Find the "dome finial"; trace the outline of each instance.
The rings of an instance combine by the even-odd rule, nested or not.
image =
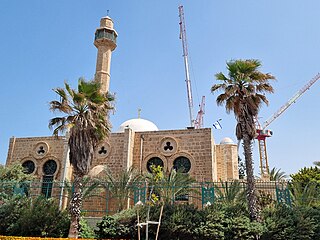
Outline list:
[[[141,117],[141,108],[139,108],[138,111],[138,119],[142,118]]]

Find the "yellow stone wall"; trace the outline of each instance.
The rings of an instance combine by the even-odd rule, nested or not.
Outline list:
[[[107,141],[101,143],[97,148],[95,153],[95,157],[92,163],[92,168],[98,166],[107,166],[114,175],[132,166],[142,173],[147,171],[147,163],[150,158],[157,157],[163,161],[164,165],[164,170],[168,172],[172,169],[174,160],[178,157],[182,156],[188,158],[191,162],[190,175],[195,178],[197,182],[209,182],[221,180],[225,181],[227,180],[238,179],[238,163],[237,146],[233,144],[215,145],[211,128],[206,128],[202,129],[166,130],[147,132],[135,132],[130,129],[125,129],[124,133],[112,133]],[[51,160],[56,161],[58,169],[54,175],[54,180],[62,182],[64,176],[66,180],[71,178],[71,169],[68,157],[68,152],[67,141],[65,137],[32,137],[30,138],[11,138],[10,141],[7,160],[7,165],[17,162],[23,162],[31,159],[35,164],[36,168],[33,173],[40,181],[43,176],[43,166],[46,161]],[[107,192],[103,191],[84,202],[84,209],[93,210],[85,215],[90,216],[101,216],[107,212],[113,212],[117,203],[116,199],[106,201]],[[60,198],[62,191],[60,183],[54,183],[55,187],[53,190],[52,196],[57,198],[62,206],[65,207],[67,203],[67,198]],[[41,182],[36,193],[41,194]],[[38,153],[41,146],[44,153]],[[67,196],[67,191],[64,189],[63,195]],[[165,147],[169,144],[172,148],[169,149]]]

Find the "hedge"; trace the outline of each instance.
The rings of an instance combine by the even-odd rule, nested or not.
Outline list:
[[[66,239],[71,240],[76,239],[74,238],[52,238],[44,237],[46,238],[36,237],[26,237],[10,236],[0,236],[0,240],[68,240]],[[91,239],[86,239],[82,238],[82,240],[93,240]],[[113,240],[111,239],[99,239],[102,240]],[[119,240],[129,240],[127,239],[116,239]]]

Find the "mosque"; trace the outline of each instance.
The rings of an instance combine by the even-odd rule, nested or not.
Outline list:
[[[135,168],[141,173],[149,171],[152,164],[162,166],[165,171],[175,168],[189,174],[199,182],[208,182],[238,179],[238,158],[237,145],[229,138],[224,138],[219,145],[215,143],[211,128],[160,130],[153,122],[139,118],[129,120],[122,123],[117,132],[111,133],[108,141],[101,142],[96,151],[92,167],[107,166],[111,172],[118,173],[131,167]],[[6,164],[9,165],[19,161],[26,169],[28,173],[32,174],[42,182],[42,193],[46,188],[48,182],[58,181],[62,182],[71,178],[72,171],[69,160],[67,137],[42,136],[44,137],[28,137],[20,138],[12,137],[10,140]],[[114,28],[112,19],[107,16],[100,19],[100,27],[96,28],[94,44],[98,48],[95,78],[101,85],[103,92],[109,91],[111,55],[116,46],[117,34]]]

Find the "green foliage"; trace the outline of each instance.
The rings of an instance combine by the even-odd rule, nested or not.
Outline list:
[[[196,230],[204,220],[204,212],[197,209],[194,205],[184,204],[179,205],[165,204],[162,217],[160,229],[160,239],[197,239],[198,234],[199,230]],[[150,209],[150,221],[158,221],[160,214],[160,206],[151,206]],[[157,225],[149,225],[149,236],[154,239],[155,238]],[[148,207],[145,207],[141,214],[141,221],[146,221],[147,217]],[[142,231],[142,235],[146,234],[145,233],[145,227]]]
[[[130,226],[126,224],[121,223],[120,221],[113,216],[105,216],[100,223],[97,224],[98,230],[94,230],[99,239],[100,238],[124,238],[128,237],[132,234],[132,230]]]
[[[124,170],[122,171],[118,174],[111,173],[110,169],[105,168],[105,173],[106,173],[105,177],[104,177],[99,180],[101,185],[107,190],[110,192],[112,197],[117,199],[117,212],[119,212],[125,209],[127,202],[128,199],[132,193],[133,187],[132,189],[132,185],[136,185],[140,182],[140,177],[137,172],[134,168],[129,168],[128,170]]]
[[[0,217],[2,220],[0,223],[0,234],[3,235],[24,236],[53,237],[60,237],[67,236],[69,225],[69,219],[67,213],[63,211],[59,211],[58,206],[53,199],[47,199],[40,197],[34,199],[21,196],[14,196],[13,198],[4,202],[0,207]]]
[[[313,206],[320,205],[320,167],[312,167],[308,168],[304,167],[306,168],[300,169],[298,173],[290,175],[292,179],[290,186],[291,194],[292,192],[293,201],[296,206]]]
[[[310,182],[306,185],[303,184],[298,182],[294,182],[290,184],[291,197],[293,200],[293,204],[296,206],[316,206],[316,205],[320,206],[320,193],[319,189],[316,188],[319,187],[319,184],[312,182]]]
[[[20,193],[27,194],[28,192],[28,181],[32,180],[34,178],[32,175],[24,173],[24,169],[20,163],[16,163],[6,167],[2,165],[0,165],[0,200],[7,199],[11,197],[15,192],[19,192],[17,191],[18,189]]]
[[[262,235],[264,228],[262,224],[257,222],[251,222],[249,218],[249,214],[245,204],[237,203],[228,204],[223,203],[212,205],[204,209],[198,209],[193,205],[184,204],[182,205],[174,205],[166,204],[163,211],[163,215],[160,228],[160,239],[172,239],[176,240],[183,239],[206,240],[243,239],[254,239]],[[155,206],[150,208],[150,220],[156,221],[159,218],[160,206]],[[154,238],[156,233],[156,226],[149,226],[149,236]],[[147,208],[142,215],[142,219],[146,218]]]
[[[137,230],[135,229],[136,225],[137,217],[136,213],[137,209],[133,208],[132,209],[124,210],[111,216],[109,215],[103,217],[102,221],[97,224],[97,228],[98,229],[94,230],[97,237],[100,238],[128,238],[135,239]]]
[[[228,224],[225,235],[226,235],[226,239],[248,240],[258,239],[262,234],[264,230],[264,228],[262,224],[256,221],[250,221],[250,219],[247,215],[243,215],[241,216],[234,217],[228,219]]]
[[[82,218],[80,220],[80,230],[79,234],[81,238],[91,239],[96,238],[96,236],[93,228],[92,228],[88,225],[87,221]]]
[[[227,204],[240,203],[244,203],[246,199],[245,198],[245,190],[243,186],[242,187],[239,181],[227,182],[220,181],[220,184],[217,185],[215,189],[216,191],[216,195],[218,199],[218,201]]]
[[[309,168],[305,167],[299,170],[299,172],[295,174],[291,174],[290,177],[292,178],[292,182],[294,183],[297,182],[305,186],[309,183],[311,182],[315,183],[320,184],[320,167],[316,167],[310,167]]]
[[[102,189],[100,187],[99,189],[100,182],[98,179],[92,178],[88,176],[84,176],[81,180],[82,188],[82,199],[84,200],[96,195],[99,195]],[[73,189],[72,189],[73,187],[71,182],[67,180],[64,181],[65,186],[65,190],[66,190],[69,196],[72,196]]]
[[[233,239],[242,240],[252,240],[256,239],[267,240],[281,240],[320,239],[320,207],[296,207],[290,208],[284,205],[278,205],[267,208],[263,211],[262,217],[262,222],[250,221],[249,212],[246,205],[238,202],[233,204],[220,203],[216,203],[204,209],[197,209],[194,205],[184,204],[177,205],[165,204],[159,234],[159,239],[182,240],[229,240]],[[119,213],[113,216],[106,216],[98,226],[97,236],[101,238],[126,238],[137,239],[137,229],[136,225],[137,221],[136,209],[130,209]],[[154,221],[158,221],[160,213],[160,206],[145,206],[140,209],[140,222],[145,222],[150,207],[149,220]],[[149,238],[154,240],[156,233],[157,225],[149,225]],[[141,228],[141,237],[145,236],[146,227]]]
[[[320,206],[314,206],[310,208],[306,208],[306,212],[305,210],[306,215],[313,219],[314,224],[315,222],[315,227],[314,232],[313,239],[320,239]]]
[[[3,202],[1,206],[0,204],[0,220],[1,218],[0,225],[0,235],[13,235],[15,234],[11,234],[16,226],[15,224],[19,219],[22,214],[24,207],[27,206],[29,199],[21,196],[22,195],[15,195],[17,196],[13,196],[10,200],[6,199]]]
[[[197,191],[189,187],[196,181],[189,174],[183,173],[172,168],[168,174],[164,173],[162,167],[160,166],[155,167],[151,165],[152,169],[152,173],[147,173],[145,177],[148,183],[151,188],[150,193],[156,196],[152,196],[152,200],[157,199],[165,203],[173,203],[177,199],[187,196],[189,193]]]
[[[257,198],[258,204],[260,207],[260,209],[263,209],[269,206],[273,206],[276,202],[273,198],[271,193],[267,191],[262,190],[258,190],[258,196]]]
[[[225,238],[225,229],[228,223],[227,224],[225,213],[222,211],[218,211],[217,209],[214,211],[209,211],[207,215],[205,217],[204,221],[200,222],[200,225],[195,230],[195,231],[199,237],[200,235],[204,240],[208,239],[209,240],[224,240]]]
[[[0,182],[25,182],[33,179],[33,176],[29,174],[26,174],[24,170],[25,170],[20,163],[16,163],[6,167],[7,166],[0,165]]]
[[[317,216],[319,220],[319,209],[312,212],[312,209],[307,207],[298,207],[290,208],[284,205],[279,205],[275,208],[265,209],[264,214],[264,219],[266,230],[261,239],[264,240],[288,240],[286,239],[296,240],[305,239],[303,240],[314,239],[320,239],[314,237],[320,234],[316,232],[317,228],[319,231],[319,222],[315,222]]]
[[[275,168],[272,168],[269,174],[270,176],[270,181],[280,181],[285,180],[288,176],[284,173],[286,172],[281,171],[281,169],[278,169],[274,167]]]

